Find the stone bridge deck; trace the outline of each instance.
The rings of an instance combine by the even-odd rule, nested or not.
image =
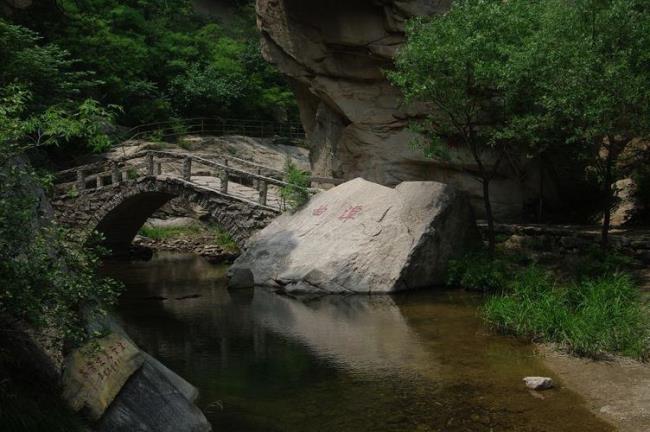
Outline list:
[[[60,181],[57,185],[58,197],[52,201],[58,220],[65,225],[87,233],[97,231],[103,236],[106,245],[114,250],[127,248],[140,228],[153,213],[173,198],[180,197],[199,205],[208,212],[210,220],[220,225],[230,233],[240,246],[256,231],[262,228],[287,208],[279,192],[284,188],[298,188],[309,194],[317,193],[319,189],[301,188],[278,179],[283,173],[257,165],[253,173],[240,165],[246,165],[245,161],[229,159],[219,162],[191,154],[157,151],[147,151],[116,160],[97,163],[79,167],[59,173]],[[338,180],[317,178],[318,183],[338,183]],[[72,175],[75,181],[67,181]]]

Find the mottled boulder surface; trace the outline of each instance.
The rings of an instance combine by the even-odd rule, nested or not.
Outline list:
[[[296,95],[309,143],[313,175],[332,176],[348,179],[360,177],[392,187],[403,181],[418,180],[432,180],[451,184],[467,192],[478,215],[483,211],[480,183],[459,170],[461,164],[474,164],[467,155],[460,155],[462,163],[440,164],[424,158],[422,152],[408,144],[413,138],[406,128],[410,118],[422,114],[417,107],[405,108],[399,91],[390,85],[385,76],[385,70],[390,69],[396,52],[405,40],[404,32],[407,19],[417,16],[428,16],[441,13],[449,8],[452,0],[345,0],[257,0],[258,25],[262,35],[263,56],[289,77]],[[526,166],[525,182],[520,182],[514,172],[507,170],[492,185],[493,210],[500,219],[517,218],[521,214],[523,204],[533,200],[538,191],[539,179],[534,166]],[[553,184],[547,184],[544,189],[551,198],[554,194]]]
[[[343,292],[378,293],[425,287],[445,283],[448,260],[465,252],[479,237],[470,205],[463,194],[450,186],[434,182],[405,182],[393,189],[358,178],[315,196],[305,207],[293,214],[284,214],[251,238],[244,253],[235,261],[234,268],[251,268],[256,284],[291,292],[339,293]]]

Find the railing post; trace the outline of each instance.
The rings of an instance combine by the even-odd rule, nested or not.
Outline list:
[[[259,184],[259,201],[258,201],[260,205],[266,206],[267,200],[267,183],[260,179]]]
[[[227,195],[228,191],[229,175],[228,169],[223,169],[223,170],[221,178],[221,192]]]
[[[260,185],[261,183],[259,179],[254,179],[254,185],[255,189],[259,191],[260,189]],[[256,172],[258,176],[261,176],[261,168],[257,168],[257,170]]]
[[[103,177],[101,173],[99,174],[97,174],[96,181],[96,188],[100,188],[103,187]]]
[[[182,176],[184,180],[190,181],[191,179],[191,171],[192,161],[191,157],[186,157],[183,161],[183,165]]]
[[[156,175],[161,175],[162,173],[162,164],[161,162],[157,162],[156,167]]]
[[[154,174],[154,155],[152,152],[148,152],[146,156],[147,168],[147,175],[149,176],[153,176]]]
[[[82,169],[78,169],[80,170],[77,170],[77,190],[81,192],[81,191],[86,189],[86,175]]]
[[[115,185],[121,183],[121,173],[119,169],[119,166],[117,162],[113,162],[112,167],[111,176],[112,184]]]

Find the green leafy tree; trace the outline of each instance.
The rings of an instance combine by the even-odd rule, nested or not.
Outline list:
[[[48,219],[44,193],[47,177],[41,178],[30,166],[24,153],[38,146],[56,145],[76,136],[84,136],[89,142],[102,143],[103,134],[85,123],[98,109],[94,102],[83,102],[78,111],[71,113],[56,107],[47,108],[40,114],[26,114],[30,101],[29,92],[13,85],[3,89],[0,97],[0,317],[11,325],[13,321],[28,322],[40,330],[49,328],[50,335],[69,341],[81,341],[86,335],[80,310],[85,308],[92,313],[102,313],[115,299],[117,288],[113,282],[95,277],[97,256],[87,250],[64,230]]]
[[[60,0],[57,7],[33,7],[22,12],[15,12],[11,19],[43,35],[47,40],[65,48],[77,61],[76,68],[92,71],[97,85],[84,89],[82,97],[95,99],[103,103],[123,106],[125,110],[118,119],[120,123],[130,125],[187,117],[207,116],[275,118],[280,109],[292,116],[297,116],[297,109],[287,84],[277,71],[262,59],[255,24],[255,14],[253,1],[228,2],[233,13],[225,20],[196,12],[191,0],[170,0],[163,2],[152,0]]]
[[[510,65],[522,44],[535,30],[537,3],[519,1],[477,0],[456,1],[446,14],[428,19],[417,19],[409,23],[407,30],[407,42],[397,55],[395,70],[388,73],[390,80],[402,90],[407,102],[420,104],[428,109],[425,118],[418,121],[415,130],[426,138],[424,148],[427,156],[443,160],[455,156],[463,169],[477,178],[482,185],[485,212],[488,224],[488,237],[490,250],[495,249],[494,220],[490,195],[490,183],[499,175],[508,161],[515,160],[530,150],[530,143],[515,132],[525,122],[528,94],[525,80],[512,76]]]
[[[0,81],[7,84],[0,90],[0,139],[13,147],[21,147],[23,151],[29,148],[80,144],[94,151],[103,151],[110,145],[110,138],[101,130],[112,122],[117,107],[103,107],[95,100],[82,98],[81,93],[97,83],[91,79],[91,73],[74,70],[74,61],[70,59],[68,53],[55,45],[41,45],[42,40],[35,33],[24,28],[0,20],[0,57],[4,59],[0,67]]]
[[[588,160],[589,174],[600,184],[604,198],[603,208],[602,245],[607,248],[611,209],[614,203],[613,183],[626,171],[620,169],[619,159],[636,137],[647,137],[650,132],[650,13],[650,4],[642,0],[582,0],[576,1],[556,0],[548,2],[540,15],[541,27],[529,43],[534,51],[528,58],[528,67],[536,71],[537,78],[534,83],[540,97],[534,101],[537,108],[553,119],[553,123],[565,138],[564,142],[577,153]]]

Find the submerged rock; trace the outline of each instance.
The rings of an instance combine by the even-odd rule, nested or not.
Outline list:
[[[523,380],[528,388],[534,390],[544,390],[553,388],[554,384],[552,379],[548,377],[537,377],[533,376],[531,377],[525,377]]]
[[[243,268],[251,269],[256,284],[292,292],[338,293],[343,292],[378,293],[425,287],[445,283],[448,260],[461,255],[479,238],[471,208],[465,196],[450,186],[435,182],[404,182],[393,189],[358,178],[315,196],[308,205],[293,214],[282,215],[250,240],[244,253],[234,262],[233,271]]]
[[[239,267],[237,268],[232,268],[228,273],[228,287],[234,289],[242,289],[253,288],[255,284],[253,272],[248,268]]]

